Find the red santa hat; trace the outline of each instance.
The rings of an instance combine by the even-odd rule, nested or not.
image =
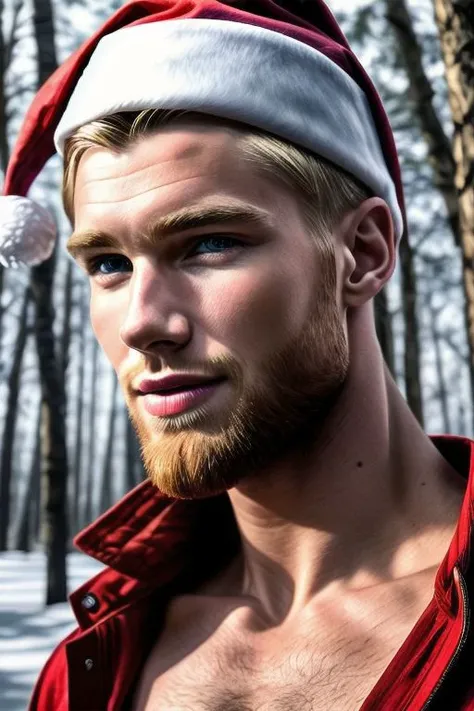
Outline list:
[[[120,9],[55,72],[38,92],[27,114],[10,159],[4,186],[4,197],[0,197],[0,262],[6,266],[38,264],[49,257],[54,247],[55,223],[46,210],[25,197],[33,181],[55,150],[62,155],[65,141],[77,128],[93,120],[119,112],[158,108],[188,110],[235,120],[266,131],[312,151],[348,171],[389,204],[398,240],[403,234],[406,222],[400,169],[392,129],[378,93],[348,43],[331,12],[322,0],[239,0],[225,4],[216,0],[133,0]]]

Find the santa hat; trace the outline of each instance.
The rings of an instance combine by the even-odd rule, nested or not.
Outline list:
[[[349,46],[333,15],[322,0],[240,0],[227,4],[214,0],[133,0],[120,9],[51,76],[37,94],[27,114],[10,159],[4,185],[4,197],[0,197],[0,262],[6,266],[39,264],[50,256],[54,247],[55,223],[46,210],[25,197],[33,181],[56,149],[62,156],[65,140],[81,126],[93,120],[119,112],[147,109],[181,109],[238,121],[266,131],[309,150],[346,170],[389,204],[398,240],[402,236],[406,223],[400,168],[390,123],[376,89]]]

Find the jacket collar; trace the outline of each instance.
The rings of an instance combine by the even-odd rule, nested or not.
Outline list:
[[[168,576],[167,571],[180,568],[183,562],[207,540],[212,537],[214,541],[213,549],[226,550],[226,542],[235,544],[237,532],[234,515],[227,494],[197,501],[172,499],[164,495],[149,481],[145,481],[132,490],[115,505],[77,535],[73,543],[83,552],[120,573],[144,582],[165,583]],[[215,535],[217,529],[220,535]]]
[[[466,578],[471,564],[471,539],[473,531],[474,483],[474,441],[465,438],[453,436],[439,436],[430,438],[443,456],[448,460],[451,465],[466,481],[466,488],[456,528],[448,550],[438,570],[435,585],[435,599],[450,617],[456,614],[458,601],[457,588],[453,583],[453,575],[455,567]]]
[[[169,499],[147,480],[135,488],[93,523],[76,536],[74,542],[77,548],[110,568],[94,578],[96,582],[110,580],[115,573],[135,580],[142,593],[160,588],[171,583],[191,565],[204,576],[207,570],[217,569],[239,549],[239,534],[228,496],[224,494],[208,499],[196,501]],[[453,572],[456,565],[464,574],[468,568],[474,501],[474,441],[456,436],[439,436],[431,439],[440,452],[468,482],[456,530],[447,553],[438,571],[435,586],[435,597],[438,603],[448,614],[453,615],[454,599]],[[83,585],[78,594],[87,587]]]

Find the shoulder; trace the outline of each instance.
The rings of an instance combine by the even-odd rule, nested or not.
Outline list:
[[[68,707],[68,668],[66,650],[67,643],[75,639],[83,632],[78,627],[60,642],[51,655],[42,670],[35,685],[31,698],[28,711],[49,711],[53,709],[56,711],[66,711]]]

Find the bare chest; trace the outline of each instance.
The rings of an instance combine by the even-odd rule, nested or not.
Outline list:
[[[409,632],[408,628],[391,633],[388,626],[384,635],[372,635],[363,628],[348,633],[346,629],[333,627],[330,635],[311,625],[305,630],[299,630],[292,636],[281,637],[277,634],[247,634],[228,618],[221,621],[217,619],[201,620],[201,624],[178,629],[172,624],[166,629],[149,657],[143,670],[137,691],[133,711],[327,711],[330,707],[342,711],[358,711]]]
[[[294,651],[283,658],[276,655],[274,660],[269,659],[266,665],[259,668],[252,663],[252,655],[240,650],[230,655],[224,648],[210,654],[200,654],[186,660],[176,668],[160,676],[136,706],[137,711],[326,711],[331,708],[341,711],[358,711],[383,671],[386,662],[379,659],[364,662],[360,656],[356,663],[347,659],[344,665],[334,663],[308,650]],[[354,654],[354,650],[347,649],[347,654]]]

